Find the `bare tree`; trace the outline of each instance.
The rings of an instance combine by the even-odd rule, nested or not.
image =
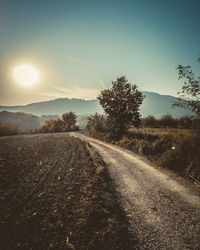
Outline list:
[[[184,85],[182,86],[182,90],[179,92],[178,93],[179,97],[177,98],[177,102],[172,105],[174,107],[176,106],[191,110],[193,112],[198,116],[200,116],[200,77],[196,77],[191,68],[191,66],[186,66],[178,65],[177,70],[178,68],[179,79],[185,79]],[[198,62],[200,62],[200,58],[198,58]]]

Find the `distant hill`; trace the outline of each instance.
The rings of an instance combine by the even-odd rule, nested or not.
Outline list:
[[[17,128],[21,130],[26,130],[32,128],[39,128],[40,126],[40,118],[34,115],[20,112],[14,113],[15,112],[2,111],[4,112],[0,112],[0,123],[4,124],[8,124],[14,126],[12,127]]]
[[[150,115],[154,115],[155,117],[159,118],[165,114],[169,114],[175,117],[180,117],[186,115],[192,115],[193,113],[189,111],[182,108],[177,108],[177,107],[172,109],[172,105],[175,101],[176,103],[176,97],[168,95],[162,95],[152,92],[143,91],[143,94],[146,96],[141,107],[141,113],[143,117]]]
[[[7,124],[11,125],[15,128],[17,128],[21,130],[27,130],[33,128],[39,128],[43,125],[44,125],[46,120],[54,119],[58,119],[60,117],[57,115],[43,115],[40,117],[31,114],[19,112],[14,113],[16,112],[1,111],[0,114],[0,124]]]
[[[67,112],[72,111],[79,115],[88,115],[93,114],[96,112],[102,113],[103,111],[99,104],[98,100],[90,100],[76,99],[61,98],[53,100],[35,103],[19,106],[0,106],[0,111],[4,111],[21,112],[30,113],[36,115],[60,115]],[[141,113],[143,117],[149,115],[153,115],[159,117],[165,114],[170,114],[175,117],[179,117],[187,114],[189,115],[193,113],[180,108],[176,108],[172,109],[171,105],[176,101],[175,97],[167,95],[161,95],[156,93],[144,91],[143,94],[146,96],[143,102],[141,109]]]
[[[91,114],[97,112],[102,112],[102,110],[97,100],[88,100],[78,99],[58,98],[60,99],[55,99],[53,100],[35,103],[19,106],[0,106],[0,111],[7,110],[7,111],[18,112],[22,112],[29,113],[37,115],[56,115],[54,114],[60,115],[67,112],[72,111],[76,113],[76,114],[85,115]]]

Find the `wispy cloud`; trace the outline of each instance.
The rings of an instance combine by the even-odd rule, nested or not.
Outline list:
[[[98,98],[97,97],[100,93],[100,89],[94,88],[84,88],[77,86],[68,86],[70,87],[66,90],[70,93],[70,98],[77,98],[89,100],[94,99]]]
[[[102,80],[98,80],[98,82],[100,85],[101,89],[105,89],[105,86],[103,81]]]
[[[63,55],[63,57],[69,61],[73,62],[74,63],[78,63],[78,60],[75,58],[68,55]]]
[[[62,57],[63,57],[70,62],[75,63],[81,64],[84,65],[89,65],[89,62],[86,61],[80,58],[78,58],[78,59],[67,54],[63,54]]]
[[[90,100],[92,99],[96,99],[97,97],[100,93],[100,88],[85,88],[77,86],[71,85],[70,84],[67,88],[63,87],[58,87],[51,84],[52,85],[48,85],[48,90],[42,91],[39,93],[38,94],[42,96],[45,96],[51,98],[74,98]]]

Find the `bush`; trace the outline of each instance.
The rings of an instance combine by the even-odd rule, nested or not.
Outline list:
[[[118,127],[118,125],[113,119],[115,118],[111,118],[107,116],[98,114],[97,113],[94,115],[92,115],[88,117],[88,120],[85,129],[85,133],[96,138],[101,139],[108,141],[116,140],[119,139],[120,124]]]
[[[177,120],[178,119],[173,118],[171,115],[167,114],[165,115],[159,120],[160,126],[160,127],[171,128],[177,128],[178,123]]]
[[[175,118],[168,114],[163,116],[159,119],[157,119],[153,116],[149,116],[142,119],[141,127],[146,128],[170,128],[189,129],[200,129],[200,117],[196,116],[183,116],[179,118]]]
[[[154,116],[150,115],[149,116],[142,119],[142,125],[141,123],[142,127],[146,127],[153,128],[159,127],[158,121]]]
[[[191,172],[195,173],[197,179],[198,177],[199,179],[200,169],[199,170],[200,162],[200,135],[180,136],[179,135],[172,138],[173,139],[172,144],[173,144],[173,148],[168,149],[162,156],[158,161],[162,166],[166,167],[175,171],[181,174],[182,175],[188,175],[193,173]]]
[[[198,130],[200,130],[200,117],[194,117],[192,120],[192,128]]]

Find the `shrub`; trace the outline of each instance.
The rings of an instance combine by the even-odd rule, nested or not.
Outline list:
[[[94,115],[92,115],[88,117],[88,120],[85,129],[85,133],[94,137],[108,141],[110,141],[118,139],[119,137],[118,138],[120,128],[115,121],[112,120],[115,118],[111,118],[107,116],[98,114],[97,113]]]
[[[164,127],[177,128],[178,123],[177,120],[178,119],[173,118],[171,115],[167,114],[165,115],[159,120],[160,126],[160,127]]]
[[[142,127],[146,127],[153,128],[159,127],[158,121],[154,116],[150,115],[149,116],[142,119],[142,125],[141,123]]]

